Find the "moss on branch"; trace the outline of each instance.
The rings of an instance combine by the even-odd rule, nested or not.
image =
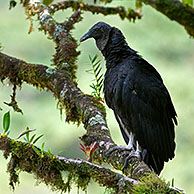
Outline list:
[[[135,180],[124,176],[111,170],[83,160],[77,159],[70,159],[50,154],[46,154],[34,145],[14,140],[6,136],[0,135],[0,150],[4,151],[4,156],[7,160],[9,155],[11,156],[8,164],[7,170],[10,176],[10,185],[14,189],[16,184],[19,183],[19,172],[24,171],[34,175],[39,182],[44,182],[45,184],[50,186],[52,190],[57,191],[66,192],[71,190],[71,185],[74,184],[79,188],[86,191],[89,182],[91,178],[100,185],[112,190],[110,192],[115,194],[122,193],[122,194],[129,193],[163,193],[174,194],[179,192],[170,187],[164,181],[159,179],[154,173],[148,174],[140,179],[140,181]],[[68,172],[67,177],[62,176],[63,172]],[[35,151],[33,147],[35,147],[42,154],[39,154]]]
[[[25,82],[33,85],[41,89],[46,89],[52,92],[59,101],[63,107],[66,111],[67,121],[77,122],[78,124],[82,122],[87,132],[81,139],[86,145],[90,145],[92,143],[96,141],[99,145],[96,156],[96,160],[100,162],[105,161],[112,165],[117,169],[121,170],[124,163],[126,157],[129,153],[128,151],[120,153],[116,151],[112,154],[110,158],[107,158],[106,153],[111,147],[116,145],[113,141],[110,136],[110,132],[107,126],[105,117],[104,106],[94,98],[88,95],[83,94],[83,92],[74,84],[69,76],[63,71],[50,68],[42,65],[25,63],[24,61],[8,56],[0,52],[0,78],[2,81],[7,78],[15,84]],[[132,162],[134,165],[125,169],[124,173],[129,174],[134,178],[138,179],[139,177],[143,176],[145,172],[151,172],[149,168],[143,162],[139,162],[138,158],[133,158]]]
[[[177,22],[183,26],[185,26],[184,27],[189,35],[193,37],[194,37],[194,8],[178,0],[139,0],[151,6],[168,17],[168,18]]]
[[[77,57],[79,56],[80,52],[76,50],[78,46],[77,42],[71,34],[70,31],[74,28],[74,24],[80,22],[82,18],[81,15],[81,11],[79,10],[75,11],[69,18],[68,20],[61,23],[57,22],[52,16],[52,14],[49,10],[48,7],[40,3],[33,3],[31,4],[25,4],[24,6],[26,11],[27,17],[31,22],[31,26],[32,24],[32,20],[31,18],[36,15],[40,24],[39,30],[44,31],[44,32],[49,34],[49,39],[53,40],[54,41],[56,45],[55,49],[56,51],[52,58],[53,64],[51,64],[57,68],[57,69],[66,71],[74,82],[75,82],[76,78],[77,63]]]
[[[0,135],[0,150],[4,151],[4,156],[7,160],[9,155],[11,155],[8,165],[7,170],[10,176],[10,184],[14,190],[16,184],[19,183],[19,173],[23,171],[34,174],[36,178],[39,182],[43,182],[47,185],[51,186],[51,190],[57,191],[66,192],[71,190],[71,185],[74,184],[79,188],[86,191],[89,182],[91,178],[100,185],[112,190],[112,193],[118,194],[119,193],[125,194],[126,193],[168,193],[170,194],[179,193],[179,192],[169,187],[169,184],[167,184],[162,180],[161,180],[153,173],[141,178],[140,182],[130,178],[124,176],[111,170],[83,160],[77,159],[68,159],[60,156],[50,155],[43,153],[40,149],[36,147],[42,154],[38,154],[34,149],[35,145],[33,145],[19,141],[14,140],[6,136]],[[62,176],[63,172],[68,172],[68,175],[65,177]]]
[[[38,180],[42,181],[47,185],[51,186],[52,190],[56,190],[65,192],[70,190],[72,182],[73,183],[83,190],[87,190],[86,189],[91,177],[98,183],[108,188],[114,189],[116,193],[120,193],[124,188],[127,193],[132,190],[133,185],[137,185],[139,183],[132,179],[125,177],[122,175],[105,168],[89,162],[78,159],[68,159],[63,157],[51,155],[43,154],[38,155],[34,150],[30,144],[21,142],[22,141],[16,141],[0,134],[0,150],[4,150],[4,157],[7,159],[10,154],[11,156],[7,170],[10,175],[10,184],[14,190],[14,188],[16,183],[19,183],[19,172],[23,171],[34,174]],[[64,177],[62,175],[63,170],[64,171],[68,172],[67,181],[64,181]],[[120,188],[118,184],[122,184],[125,186]]]
[[[140,13],[132,9],[126,9],[122,6],[116,7],[109,7],[93,5],[90,5],[81,1],[75,1],[69,0],[71,1],[63,1],[49,6],[49,9],[51,13],[54,13],[59,10],[63,10],[71,7],[72,8],[76,10],[79,9],[81,10],[90,12],[94,14],[102,14],[106,16],[107,15],[119,15],[121,19],[127,19],[130,21],[136,21],[134,20],[139,19],[143,16]]]

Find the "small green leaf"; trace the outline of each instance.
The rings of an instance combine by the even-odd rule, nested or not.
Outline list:
[[[92,59],[90,55],[89,56],[89,60],[92,61]]]
[[[103,83],[104,79],[102,78],[99,83],[99,86],[103,86]]]
[[[193,0],[183,0],[184,3],[189,5],[192,6],[193,6]]]
[[[100,67],[100,68],[96,74],[96,76],[97,78],[100,73],[102,69],[102,67]]]
[[[34,134],[30,139],[29,143],[32,143],[34,138],[35,138],[36,134]]]
[[[172,178],[172,182],[171,186],[174,187],[174,178]]]
[[[98,65],[100,66],[100,64],[101,60],[99,60],[94,64],[93,65],[94,67]]]
[[[48,152],[47,152],[50,157],[52,156],[50,149],[48,149]]]
[[[39,149],[32,145],[32,148],[39,157],[41,153]]]
[[[4,114],[3,120],[3,124],[4,132],[6,133],[8,130],[10,126],[10,111],[8,111],[8,112]]]
[[[92,65],[94,63],[98,56],[97,54],[96,54],[91,61]]]
[[[101,90],[103,85],[100,85],[99,89],[99,93]]]
[[[97,80],[97,82],[101,81],[100,82],[104,80],[102,78],[103,77],[103,74],[100,75]],[[101,79],[102,79],[102,80]]]
[[[43,142],[41,146],[41,151],[44,151],[45,142]]]
[[[26,138],[30,144],[29,135],[29,127],[27,127],[26,130]]]
[[[94,69],[94,73],[95,71],[95,74],[100,67],[100,63],[96,68],[93,64]]]
[[[34,144],[45,134],[43,134],[39,136],[34,140],[33,144]]]
[[[88,69],[90,70],[86,70],[86,72],[90,72],[94,70],[92,69]]]
[[[92,83],[92,85],[90,85],[91,88],[96,90],[96,86]]]

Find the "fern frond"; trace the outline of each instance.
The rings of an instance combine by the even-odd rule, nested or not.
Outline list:
[[[92,69],[85,71],[91,73],[91,71],[93,71],[95,83],[93,83],[89,86],[95,91],[92,91],[92,95],[97,98],[101,100],[102,101],[103,101],[101,96],[101,92],[103,84],[103,76],[101,64],[101,59],[98,59],[98,55],[97,54],[92,58],[89,54],[89,59],[92,66]]]

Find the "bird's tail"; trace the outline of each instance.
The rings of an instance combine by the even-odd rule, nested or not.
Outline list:
[[[150,153],[146,150],[145,149],[142,151],[143,155],[143,160],[150,168],[154,170],[155,173],[159,175],[162,170],[164,166],[164,161],[159,158],[159,157],[154,155]]]

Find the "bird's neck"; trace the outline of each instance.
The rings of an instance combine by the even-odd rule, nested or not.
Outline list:
[[[116,66],[119,62],[127,57],[129,57],[129,55],[136,55],[137,52],[130,48],[125,40],[124,36],[122,35],[121,31],[116,28],[113,27],[110,33],[109,40],[105,48],[102,52],[106,60],[106,67],[109,68]]]

